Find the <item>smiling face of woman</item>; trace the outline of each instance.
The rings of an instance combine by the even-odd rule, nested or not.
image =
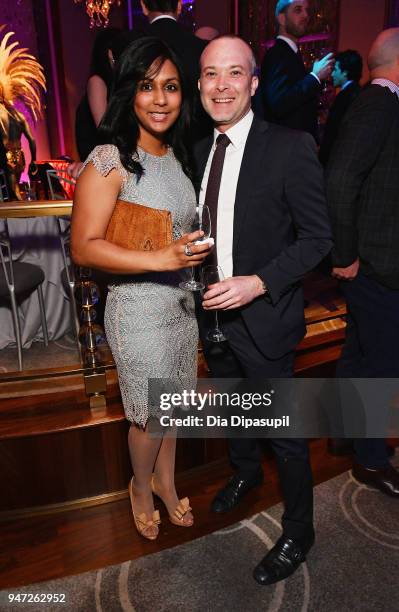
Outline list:
[[[145,147],[146,143],[150,145],[153,141],[162,142],[167,131],[171,128],[178,118],[180,113],[182,100],[181,84],[177,68],[169,59],[166,59],[158,71],[150,69],[146,78],[139,82],[134,102],[134,109],[139,125],[140,132],[139,139],[139,144]]]

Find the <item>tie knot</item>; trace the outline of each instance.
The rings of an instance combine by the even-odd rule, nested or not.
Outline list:
[[[216,143],[217,147],[222,147],[227,148],[227,147],[231,142],[229,138],[226,134],[222,133],[224,134],[219,134],[216,139]]]

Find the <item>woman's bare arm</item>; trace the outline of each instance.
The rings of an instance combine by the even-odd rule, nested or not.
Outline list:
[[[107,87],[102,78],[97,75],[94,75],[89,78],[87,85],[87,93],[89,106],[97,128],[105,112],[107,105]]]
[[[100,175],[91,162],[84,170],[77,183],[75,193],[72,217],[71,244],[72,259],[79,265],[90,267],[99,268],[112,273],[123,274],[132,274],[156,271],[178,270],[193,265],[200,265],[209,252],[209,244],[192,246],[193,256],[188,258],[184,252],[184,245],[196,241],[200,236],[202,232],[195,232],[184,236],[167,247],[151,252],[124,249],[105,240],[105,234],[117,200],[121,185],[122,177],[116,170],[112,170],[106,177]]]

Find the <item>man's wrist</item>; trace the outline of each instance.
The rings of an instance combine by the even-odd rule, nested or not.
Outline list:
[[[258,291],[259,292],[258,295],[260,296],[265,295],[269,293],[266,283],[257,275],[254,275],[255,280],[256,279]]]
[[[317,80],[319,84],[321,84],[321,80],[317,74],[313,71],[309,73]]]

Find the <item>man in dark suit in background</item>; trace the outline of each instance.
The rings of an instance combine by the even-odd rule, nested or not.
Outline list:
[[[161,39],[173,49],[181,61],[184,70],[190,81],[194,98],[194,108],[193,137],[194,141],[202,138],[211,132],[211,125],[199,102],[197,83],[199,72],[199,62],[201,54],[207,43],[185,29],[177,22],[182,9],[182,0],[141,0],[142,11],[149,21],[148,33]]]
[[[346,50],[336,55],[334,68],[331,75],[334,87],[340,88],[340,90],[331,106],[325,128],[319,152],[319,158],[324,167],[327,163],[334,143],[337,137],[342,120],[344,116],[351,104],[360,92],[361,88],[359,84],[362,74],[363,63],[362,58],[358,52],[353,50]]]
[[[322,170],[317,158],[314,141],[309,135],[264,122],[254,117],[251,107],[251,98],[257,89],[256,64],[251,48],[241,39],[233,36],[223,36],[209,43],[201,58],[200,92],[203,105],[215,126],[214,134],[196,146],[197,169],[201,186],[199,201],[210,208],[216,242],[215,256],[227,279],[216,284],[204,294],[203,307],[199,313],[200,331],[208,364],[214,377],[260,379],[289,377],[293,375],[294,349],[305,333],[303,296],[300,281],[329,251],[332,243],[324,193]],[[271,445],[275,453],[284,497],[283,533],[278,542],[255,569],[254,577],[261,584],[270,584],[286,578],[298,568],[314,542],[312,479],[306,440],[300,439],[272,439]],[[229,440],[230,457],[236,472],[212,502],[212,510],[219,513],[230,511],[249,490],[263,481],[261,455],[257,439],[242,438]],[[228,341],[215,345],[206,339],[207,315],[213,321],[214,309],[220,310],[220,319]]]
[[[341,128],[327,167],[327,196],[335,243],[333,251],[333,275],[340,280],[347,304],[348,314],[345,346],[337,367],[337,376],[344,378],[399,378],[399,145],[399,28],[392,28],[381,33],[373,44],[368,60],[372,82],[357,97],[344,117]],[[399,498],[399,474],[389,462],[385,440],[369,438],[354,440],[355,457],[353,473],[358,481],[378,488],[386,494]]]
[[[284,126],[308,132],[318,141],[317,117],[319,98],[322,86],[322,80],[330,76],[334,61],[331,53],[314,63],[311,74],[307,72],[297,46],[300,38],[305,35],[309,24],[309,5],[308,0],[278,0],[275,12],[278,34],[275,45],[266,52],[261,68],[260,91],[265,119]]]

